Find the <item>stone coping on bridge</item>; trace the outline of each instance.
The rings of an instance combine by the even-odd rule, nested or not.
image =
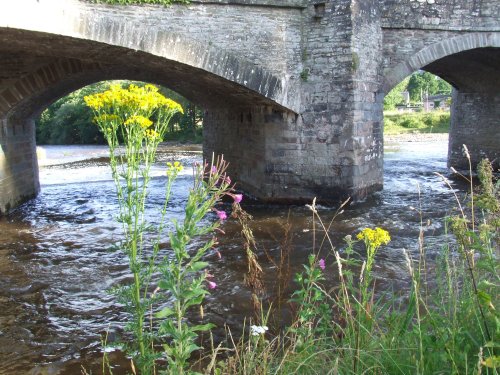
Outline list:
[[[255,6],[265,7],[284,8],[295,8],[302,9],[307,7],[307,0],[190,0],[188,4],[184,5],[195,4],[209,4],[232,5]],[[89,0],[80,0],[88,3],[94,3],[97,1]],[[156,5],[154,4],[135,4],[138,5]],[[125,4],[128,5],[136,5],[134,4]],[[123,4],[115,4],[118,6]]]
[[[190,0],[190,3],[215,4],[241,5],[250,6],[261,6],[287,8],[307,8],[306,0]]]

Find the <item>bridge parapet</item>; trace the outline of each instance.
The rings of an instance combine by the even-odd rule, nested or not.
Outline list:
[[[500,31],[500,7],[497,0],[484,0],[480,1],[462,0],[447,1],[425,0],[383,0],[382,27],[386,28],[446,30],[451,31]]]

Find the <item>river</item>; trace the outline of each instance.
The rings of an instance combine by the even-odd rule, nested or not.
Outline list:
[[[47,146],[40,150],[40,178],[42,189],[39,196],[0,220],[0,374],[79,374],[82,366],[97,373],[101,355],[101,335],[108,332],[110,341],[119,334],[125,318],[120,307],[106,290],[128,278],[126,259],[119,253],[109,251],[109,247],[119,238],[119,228],[114,220],[116,204],[106,156],[106,148],[98,146]],[[431,259],[437,255],[445,236],[443,218],[454,209],[453,195],[434,172],[446,174],[447,140],[421,142],[387,143],[384,165],[384,189],[365,202],[349,206],[333,223],[330,232],[336,247],[342,251],[344,236],[354,234],[364,227],[380,226],[390,232],[392,240],[377,256],[374,271],[378,289],[387,291],[406,287],[409,280],[402,251],[406,249],[416,257],[418,253],[417,241],[422,217],[427,252]],[[236,330],[241,329],[244,318],[252,315],[250,293],[243,281],[246,266],[238,226],[229,220],[222,225],[226,234],[220,238],[221,259],[213,254],[209,256],[211,274],[215,275],[218,287],[205,302],[206,315],[218,326],[220,335],[224,323]],[[290,207],[249,204],[244,206],[254,218],[251,225],[257,240],[259,260],[265,272],[264,281],[273,286],[275,267],[265,254],[277,259],[287,222],[291,225],[289,250],[292,272],[298,271],[311,251],[313,240],[311,211],[303,205]],[[169,213],[172,218],[181,218],[187,192],[192,182],[192,172],[188,166],[200,161],[200,152],[178,148],[162,151],[153,170],[150,212],[162,201],[165,162],[179,160],[186,166],[175,185]],[[119,351],[110,349],[110,356],[116,365],[115,374],[122,373],[125,360]],[[326,257],[328,282],[335,283],[332,257],[325,248],[322,256]],[[319,206],[319,210],[325,222],[329,222],[336,209]],[[151,213],[150,220],[154,222],[156,217]]]

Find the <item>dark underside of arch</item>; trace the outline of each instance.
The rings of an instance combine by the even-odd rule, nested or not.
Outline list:
[[[498,93],[500,90],[500,48],[489,47],[473,49],[447,56],[431,63],[422,68],[422,69],[439,76],[447,81],[460,91],[465,92],[483,92]]]

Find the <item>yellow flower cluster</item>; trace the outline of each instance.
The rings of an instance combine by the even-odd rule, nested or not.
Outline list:
[[[155,140],[159,138],[159,133],[157,131],[150,129],[146,129],[145,132],[145,137],[151,140]]]
[[[183,113],[182,107],[176,102],[167,98],[158,92],[158,88],[149,84],[142,87],[132,84],[126,90],[117,84],[113,84],[107,91],[83,97],[86,104],[95,111],[113,109],[118,110],[125,107],[130,112],[135,112],[139,110],[147,112],[157,109],[161,109],[170,111]]]
[[[172,172],[181,172],[183,169],[183,167],[181,163],[177,161],[176,160],[173,164],[169,162],[167,162],[167,169],[168,167],[167,173]]]
[[[143,116],[137,115],[133,115],[124,122],[124,125],[131,125],[136,124],[145,129],[146,129],[152,125],[153,123],[151,120]]]
[[[378,227],[374,229],[368,228],[364,228],[361,232],[357,234],[357,239],[362,240],[374,247],[372,248],[377,248],[390,242],[391,239],[389,233],[385,230]]]

